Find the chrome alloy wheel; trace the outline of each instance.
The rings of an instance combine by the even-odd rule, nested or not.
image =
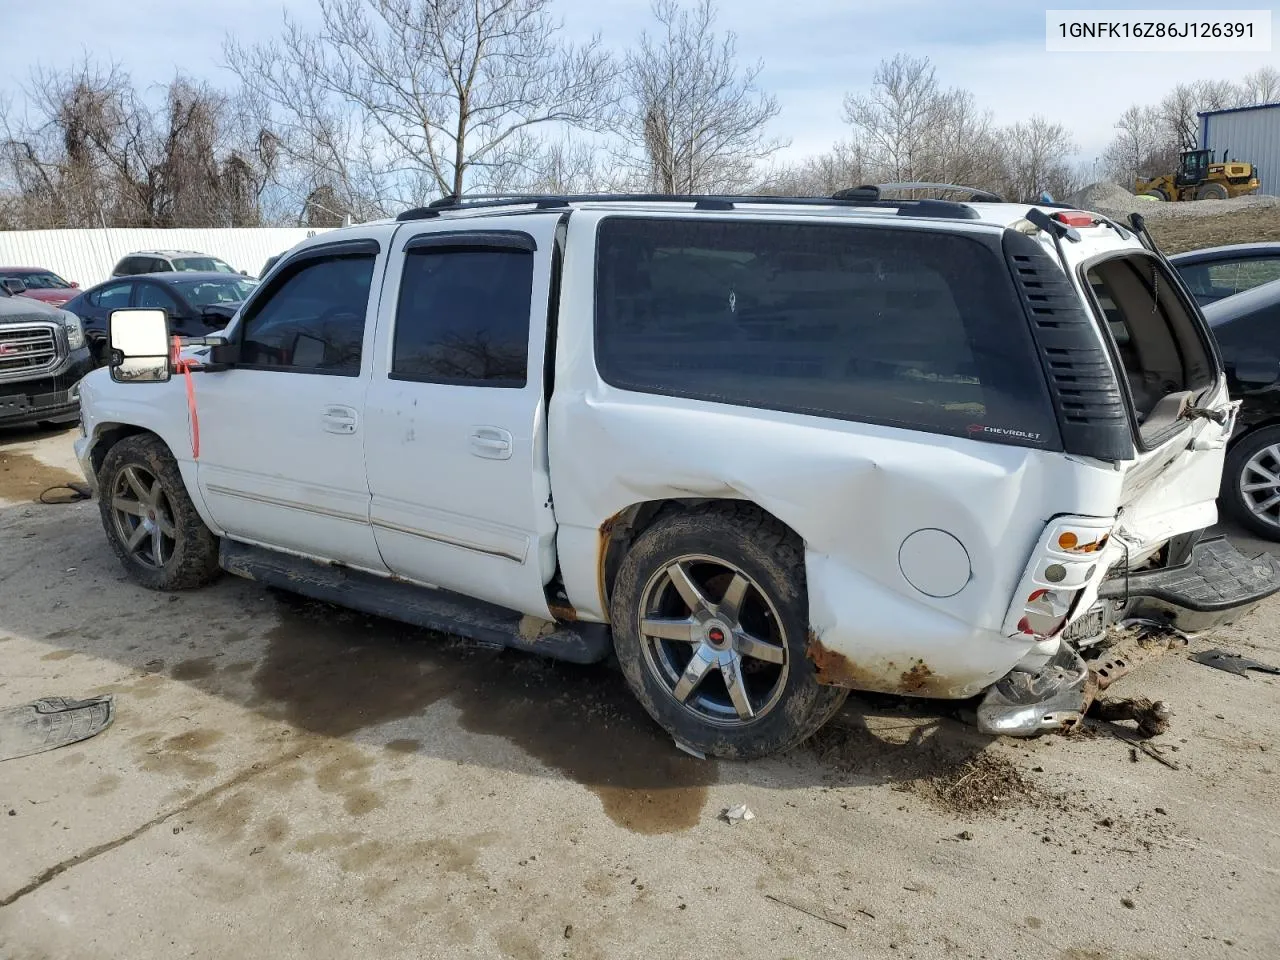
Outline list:
[[[722,727],[741,726],[762,718],[777,704],[785,687],[789,669],[787,640],[780,617],[767,595],[746,573],[721,559],[699,555],[685,555],[674,560],[652,576],[643,591],[639,629],[646,666],[678,703],[704,721]]]
[[[172,507],[158,479],[145,468],[137,465],[130,465],[123,468],[117,476],[111,492],[111,513],[117,536],[133,559],[147,567],[162,568],[175,551],[176,535]]]
[[[1280,528],[1280,444],[1273,444],[1259,450],[1244,464],[1239,480],[1242,500],[1251,513],[1262,522],[1273,527]]]

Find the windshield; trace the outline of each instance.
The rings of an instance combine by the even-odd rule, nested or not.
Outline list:
[[[198,308],[212,305],[228,303],[237,303],[245,300],[258,284],[256,280],[245,278],[223,280],[219,279],[180,283],[176,284],[189,302]]]
[[[170,261],[175,271],[192,272],[215,272],[233,274],[239,273],[228,264],[214,257],[188,257],[174,258]]]
[[[46,271],[17,271],[8,270],[0,272],[0,279],[16,278],[22,281],[28,289],[70,289],[70,284],[53,273]]]

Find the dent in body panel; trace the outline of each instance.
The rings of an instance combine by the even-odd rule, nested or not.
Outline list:
[[[603,386],[587,394],[553,398],[550,445],[566,593],[580,613],[604,612],[603,558],[613,519],[635,503],[694,498],[749,500],[778,518],[804,539],[811,625],[819,645],[811,645],[827,675],[861,689],[951,697],[970,696],[1001,677],[1030,650],[1029,640],[1000,633],[1012,595],[1043,527],[1055,513],[1090,513],[1117,501],[1121,475],[1109,468],[1031,449],[846,422],[628,393]],[[959,539],[973,560],[972,580],[952,598],[932,598],[912,588],[896,562],[902,541],[918,529],[941,528]]]

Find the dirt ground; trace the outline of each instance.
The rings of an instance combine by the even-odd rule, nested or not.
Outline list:
[[[1151,219],[1146,222],[1154,238],[1164,252],[1170,254],[1226,244],[1280,241],[1280,217],[1274,209],[1240,210],[1228,215],[1189,218]]]
[[[0,956],[6,960],[61,958],[514,957],[964,958],[968,960],[1271,960],[1280,955],[1280,793],[1276,789],[1280,677],[1236,678],[1172,654],[1120,682],[1112,691],[1161,698],[1174,710],[1171,731],[1153,741],[1172,768],[1133,749],[1100,724],[1073,738],[991,741],[958,722],[946,704],[856,698],[826,731],[787,755],[750,765],[698,760],[678,752],[633,704],[618,673],[476,649],[397,624],[291,598],[230,577],[203,591],[166,596],[131,585],[103,540],[96,503],[34,504],[40,491],[71,476],[70,433],[0,435],[0,710],[42,696],[114,693],[116,722],[93,740],[0,764]],[[1280,600],[1193,648],[1223,646],[1280,664]],[[720,812],[743,802],[757,818],[731,826]]]

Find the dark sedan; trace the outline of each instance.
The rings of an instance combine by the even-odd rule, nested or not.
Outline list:
[[[1261,242],[1213,247],[1172,255],[1170,259],[1199,303],[1204,306],[1272,281],[1280,279],[1280,242]]]
[[[182,272],[175,273],[138,275],[113,279],[88,289],[66,304],[64,308],[80,317],[95,358],[102,363],[106,340],[107,318],[112,311],[130,307],[166,310],[173,333],[185,337],[200,337],[222,330],[259,282],[254,279],[220,272]]]
[[[1224,469],[1221,502],[1225,511],[1259,536],[1280,542],[1280,281],[1273,281],[1204,306],[1204,313],[1214,332],[1228,373],[1231,396],[1244,401]]]

